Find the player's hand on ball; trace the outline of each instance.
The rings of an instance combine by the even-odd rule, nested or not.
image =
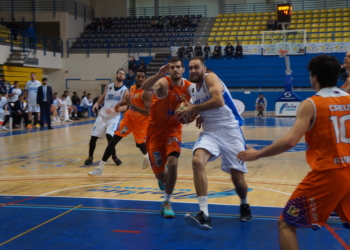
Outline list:
[[[203,120],[203,118],[199,116],[199,117],[196,118],[196,126],[199,130],[201,128]]]
[[[197,114],[196,110],[196,106],[186,101],[186,110],[184,110],[182,111],[177,113],[177,117],[178,121],[184,120],[182,121],[188,121],[190,117],[192,117],[196,112]]]
[[[255,161],[255,160],[259,159],[259,155],[257,150],[248,146],[246,146],[247,148],[247,150],[239,152],[237,156],[237,159],[241,162],[251,161]]]
[[[159,76],[157,77],[161,77],[160,78],[165,76],[167,74],[170,67],[170,64],[169,63],[165,65],[160,68],[157,75]]]

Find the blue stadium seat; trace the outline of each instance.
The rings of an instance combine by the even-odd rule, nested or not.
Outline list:
[[[97,48],[99,46],[97,44],[93,44],[92,47],[93,48]]]
[[[105,48],[105,45],[104,44],[100,44],[99,47],[101,48]]]
[[[145,16],[145,19],[148,20],[151,18],[149,16]]]
[[[78,48],[77,44],[73,44],[72,48]]]
[[[124,48],[125,46],[125,44],[120,44],[120,46],[118,47]]]
[[[77,39],[76,42],[77,43],[81,43],[81,40]]]
[[[105,35],[101,34],[103,35],[99,35],[99,38],[105,38]]]
[[[118,48],[120,46],[117,44],[113,44],[113,48]]]
[[[145,17],[141,16],[137,18],[140,20],[143,20],[144,18]]]
[[[83,38],[81,39],[85,38],[85,35],[80,35],[80,38]]]
[[[113,20],[113,21],[117,21],[118,19],[118,17],[114,17]]]
[[[125,18],[124,17],[120,17],[119,20],[125,20]]]

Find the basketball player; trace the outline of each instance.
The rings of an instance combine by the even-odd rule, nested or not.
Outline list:
[[[123,115],[122,111],[126,110],[127,106],[120,107],[118,111],[115,111],[114,107],[123,100],[124,97],[129,94],[127,87],[123,83],[126,76],[125,72],[122,68],[117,71],[116,79],[115,83],[111,83],[106,86],[103,94],[95,104],[93,107],[93,110],[98,109],[100,105],[104,104],[96,120],[91,133],[91,137],[89,145],[89,157],[85,161],[85,165],[90,165],[93,161],[93,154],[96,146],[96,142],[99,137],[107,136],[106,137],[109,143],[110,142],[116,130],[118,125],[121,120]],[[115,148],[112,153],[112,158],[116,165],[120,166],[119,165],[123,163],[116,157]]]
[[[117,110],[124,104],[129,106],[129,108],[125,113],[124,117],[117,129],[112,139],[109,143],[105,151],[101,162],[99,166],[94,170],[88,173],[88,175],[93,176],[100,175],[102,174],[104,165],[115,149],[116,146],[119,142],[122,139],[132,132],[136,143],[136,147],[138,147],[144,155],[143,160],[143,164],[142,168],[144,169],[148,167],[149,163],[148,155],[146,147],[146,136],[148,124],[148,118],[150,110],[151,98],[152,94],[148,91],[144,91],[141,87],[146,78],[146,71],[142,69],[138,69],[136,75],[136,84],[130,87],[130,95],[126,95],[124,100],[125,102],[117,104],[115,108]]]
[[[348,51],[345,56],[344,61],[344,68],[348,71],[346,72],[350,73],[350,51]],[[341,88],[342,88],[348,92],[350,92],[350,75],[342,86]]]
[[[228,90],[223,82],[213,73],[206,73],[205,63],[203,57],[193,57],[190,61],[189,65],[190,75],[190,81],[194,83],[190,88],[191,98],[192,103],[187,110],[183,111],[178,114],[179,119],[190,117],[197,112],[201,116],[196,119],[196,124],[199,129],[202,125],[204,131],[200,133],[199,137],[194,146],[193,153],[192,163],[194,174],[194,181],[200,207],[200,212],[195,216],[188,214],[185,215],[185,219],[188,224],[199,228],[203,230],[208,230],[212,229],[211,221],[208,210],[208,197],[207,193],[208,185],[205,170],[205,166],[208,161],[213,161],[221,155],[222,157],[221,169],[226,173],[230,174],[237,193],[241,200],[240,211],[240,220],[243,222],[249,222],[252,218],[247,198],[247,185],[244,179],[244,174],[248,172],[245,164],[238,162],[235,156],[241,151],[245,149],[245,141],[240,127],[244,122],[238,111]]]
[[[175,117],[175,108],[182,102],[190,100],[189,87],[191,83],[181,77],[185,70],[183,63],[179,57],[174,57],[169,59],[168,64],[160,68],[159,73],[147,79],[142,85],[142,89],[154,92],[152,97],[151,106],[151,111],[146,143],[150,159],[152,169],[158,181],[159,188],[165,191],[164,200],[162,204],[161,211],[164,217],[174,217],[175,215],[171,207],[171,198],[177,177],[177,172],[178,158],[180,155],[180,150],[182,131],[182,125]],[[169,72],[171,76],[164,76]],[[164,168],[167,164],[167,169]]]
[[[36,80],[36,75],[35,73],[31,73],[30,78],[31,76],[31,80],[27,82],[25,87],[27,100],[28,110],[28,121],[27,128],[32,128],[32,114],[33,112],[37,119],[34,122],[34,126],[38,128],[40,128],[40,106],[37,106],[37,90],[41,85],[40,81]]]
[[[295,123],[287,135],[261,150],[250,148],[238,154],[238,160],[243,161],[252,161],[264,157],[268,157],[282,153],[294,147],[305,134],[305,140],[307,144],[306,159],[312,169],[298,186],[290,198],[279,220],[280,249],[299,249],[296,234],[296,228],[304,228],[309,227],[315,230],[320,229],[326,222],[333,210],[339,215],[345,228],[350,229],[350,140],[349,136],[350,126],[350,95],[336,86],[340,72],[340,63],[335,57],[328,55],[319,55],[310,61],[308,67],[311,85],[318,93],[302,102],[298,110]]]

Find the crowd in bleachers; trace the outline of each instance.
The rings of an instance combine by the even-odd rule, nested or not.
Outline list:
[[[200,15],[180,16],[169,16],[151,17],[147,16],[143,17],[121,17],[95,18],[92,23],[88,25],[84,31],[72,46],[72,48],[114,48],[137,47],[160,47],[179,46],[180,43],[190,43],[198,25],[202,16]]]
[[[35,77],[35,73],[31,73],[31,80],[27,82],[26,89],[24,90],[20,88],[16,80],[12,86],[2,78],[0,76],[0,130],[9,130],[10,120],[12,117],[12,128],[18,128],[22,127],[31,128],[41,128],[40,123],[40,119],[44,119],[47,123],[49,119],[42,114],[40,115],[40,109],[34,110],[31,106],[34,100],[35,106],[39,107],[39,101],[36,94],[37,90],[41,84]],[[58,95],[58,93],[54,91],[52,98],[52,104],[49,103],[51,119],[51,121],[48,125],[49,129],[53,123],[71,122],[80,118],[96,117],[98,114],[98,110],[93,112],[92,108],[100,96],[96,96],[93,100],[91,94],[84,91],[80,99],[75,91],[70,98],[69,90],[66,90],[62,95]],[[49,96],[46,96],[50,92],[45,92],[45,97],[45,101],[51,102]],[[42,80],[47,82],[47,78],[43,78]],[[32,118],[34,118],[33,123]]]

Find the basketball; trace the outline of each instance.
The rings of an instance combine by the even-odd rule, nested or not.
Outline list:
[[[197,118],[198,114],[199,113],[195,113],[195,114],[188,118],[186,122],[184,119],[185,118],[181,118],[180,122],[183,124],[187,124],[191,123]],[[188,106],[186,102],[183,102],[179,104],[176,109],[175,114],[177,114],[182,111],[186,110]]]

